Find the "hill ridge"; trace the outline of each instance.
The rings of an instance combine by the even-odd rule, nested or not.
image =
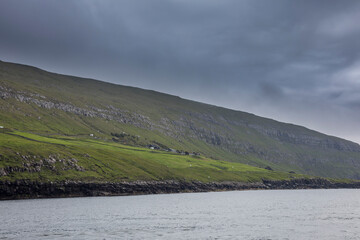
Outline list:
[[[0,94],[1,108],[0,119],[7,127],[23,131],[30,131],[45,134],[52,133],[68,135],[94,134],[99,138],[146,147],[150,145],[157,147],[200,153],[210,158],[239,162],[261,167],[269,166],[274,169],[284,171],[292,170],[301,173],[330,177],[360,178],[360,145],[356,143],[336,137],[323,134],[305,127],[289,123],[284,123],[268,118],[264,118],[254,114],[199,102],[160,92],[84,78],[48,72],[31,66],[0,62]],[[127,134],[120,137],[114,137],[114,133],[120,136],[123,131]]]

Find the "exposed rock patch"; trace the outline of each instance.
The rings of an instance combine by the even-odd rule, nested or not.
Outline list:
[[[39,172],[43,169],[49,169],[53,171],[60,171],[60,170],[64,171],[68,170],[85,171],[83,167],[78,164],[78,160],[74,158],[61,158],[57,156],[53,155],[44,158],[39,156],[27,155],[23,155],[17,154],[21,159],[21,166],[8,166],[0,169],[0,176],[6,176],[12,173],[19,172],[25,172],[34,173]]]

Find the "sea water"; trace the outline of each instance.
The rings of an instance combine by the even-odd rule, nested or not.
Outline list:
[[[175,239],[249,239],[253,240],[278,239],[314,239],[319,240],[360,239],[360,190],[348,189],[336,190],[268,190],[194,193],[147,195],[112,197],[96,197],[20,200],[0,201],[0,239]]]

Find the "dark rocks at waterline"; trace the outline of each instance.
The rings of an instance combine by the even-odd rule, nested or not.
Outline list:
[[[215,182],[207,183],[197,182],[167,181],[145,181],[125,182],[111,183],[113,182],[94,183],[78,182],[74,181],[58,182],[36,182],[25,180],[21,180],[13,182],[6,181],[0,182],[0,199],[48,198],[59,197],[105,196],[115,196],[126,195],[149,194],[171,193],[190,192],[228,191],[237,190],[262,189],[310,189],[349,188],[360,188],[360,182],[345,183],[331,182],[325,179],[317,178],[315,179],[295,179],[287,181],[274,181],[264,180],[263,182],[255,183],[227,182]]]
[[[124,195],[147,194],[172,193],[187,192],[200,192],[226,190],[228,190],[259,188],[257,184],[231,182],[215,183],[190,182],[172,181],[144,181],[124,182],[114,183],[110,182],[98,183],[89,183],[72,181],[62,182],[48,182],[44,183],[21,180],[20,181],[10,182],[0,182],[0,199],[34,198],[53,197],[64,197],[87,196],[107,196]]]
[[[360,183],[359,181],[347,182],[333,182],[326,179],[320,178],[313,178],[311,179],[295,179],[278,181],[264,180],[263,181],[263,185],[264,183],[266,189],[326,189],[347,188],[360,188]]]

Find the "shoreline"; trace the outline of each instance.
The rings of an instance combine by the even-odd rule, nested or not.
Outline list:
[[[202,192],[230,191],[243,190],[265,190],[288,189],[327,189],[350,188],[360,188],[360,182],[352,182],[348,183],[342,182],[333,182],[326,179],[317,178],[311,179],[302,179],[280,180],[276,181],[268,180],[264,180],[261,182],[254,183],[234,182],[230,181],[226,182],[211,182],[205,183],[196,181],[190,182],[170,180],[166,181],[144,181],[122,182],[83,182],[77,181],[55,182],[37,182],[26,180],[18,180],[13,182],[7,181],[0,181],[0,200],[28,199],[49,198],[83,197],[96,196],[121,196],[136,195],[159,194]]]

